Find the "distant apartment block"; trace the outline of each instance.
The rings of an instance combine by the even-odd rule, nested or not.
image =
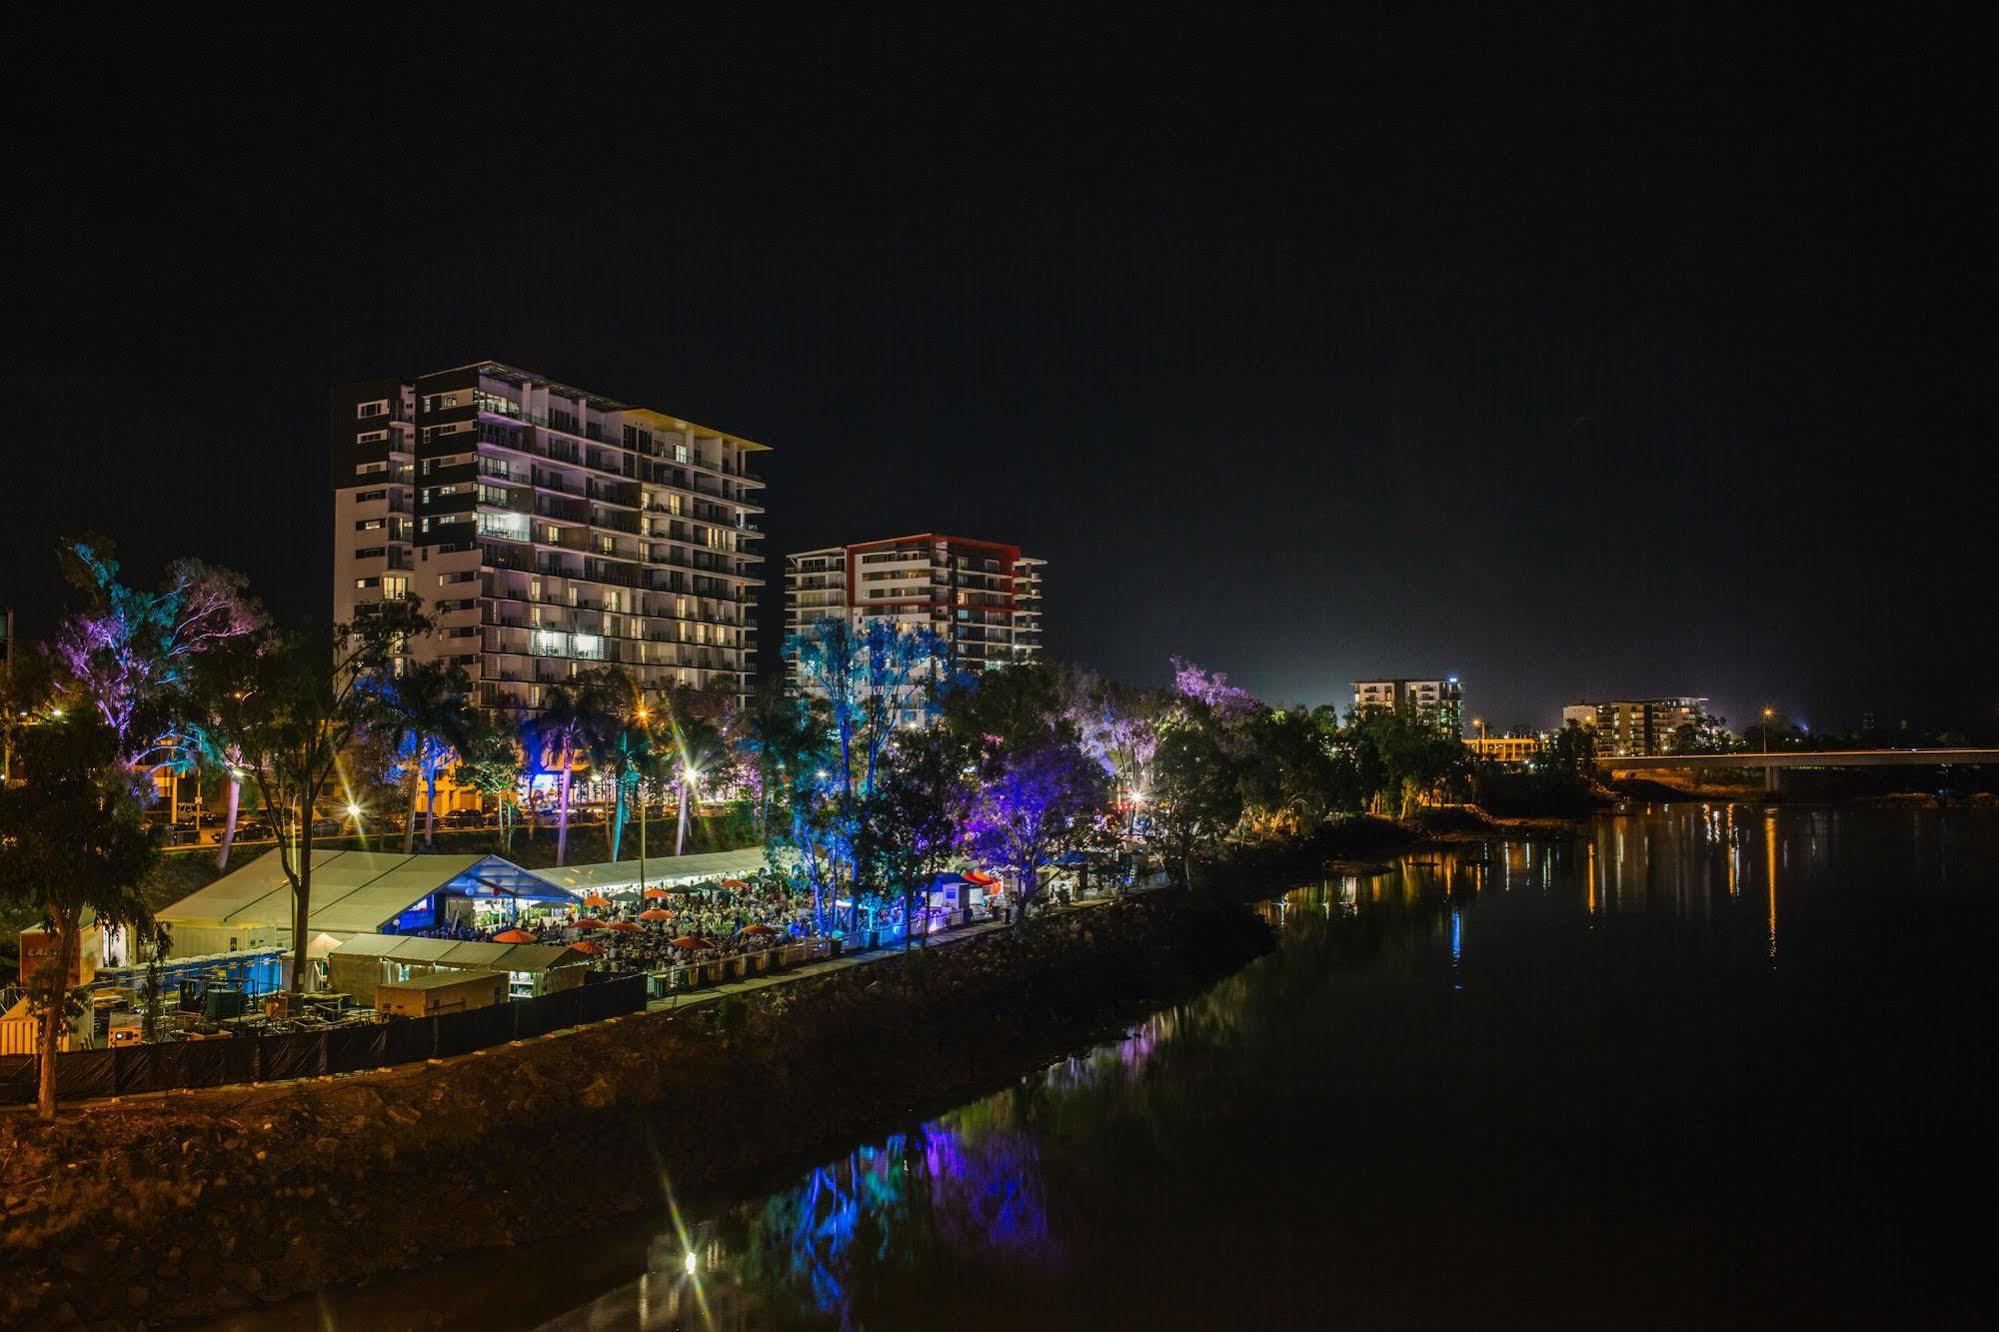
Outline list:
[[[786,631],[796,635],[822,619],[844,619],[857,626],[869,619],[883,619],[908,628],[930,628],[943,639],[953,668],[976,671],[1034,659],[1041,651],[1042,560],[1023,555],[1016,545],[928,533],[794,553],[786,558]]]
[[[336,388],[331,395],[331,482],[335,495],[333,615],[345,621],[363,604],[419,594],[438,622],[437,634],[414,644],[414,657],[449,659],[469,671],[481,707],[541,708],[547,687],[591,666],[619,664],[649,692],[677,684],[747,692],[755,665],[754,612],[760,580],[758,481],[748,465],[763,444],[488,360],[411,379],[374,380]]]
[[[1463,689],[1456,675],[1438,679],[1378,679],[1353,682],[1353,707],[1356,714],[1377,709],[1394,711],[1408,705],[1420,714],[1433,718],[1444,733],[1456,737],[1462,735],[1463,707]]]
[[[1563,708],[1563,725],[1573,720],[1596,731],[1598,752],[1612,757],[1633,757],[1668,753],[1675,729],[1686,724],[1699,725],[1705,719],[1707,698],[1690,696],[1574,703]]]
[[[4,676],[10,668],[14,649],[14,619],[12,610],[0,610],[0,676]]]

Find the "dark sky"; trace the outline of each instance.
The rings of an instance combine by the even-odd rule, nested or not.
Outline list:
[[[459,20],[254,28],[261,10],[87,29],[11,13],[7,60],[5,571],[0,593],[37,637],[62,603],[51,548],[68,531],[111,530],[144,577],[177,552],[239,566],[285,615],[324,615],[328,574],[325,391],[330,382],[500,359],[766,441],[771,552],[933,528],[1017,542],[1048,559],[1052,649],[1134,679],[1163,679],[1169,653],[1194,657],[1277,701],[1344,701],[1356,674],[1457,672],[1492,723],[1545,722],[1576,696],[1699,691],[1738,723],[1768,702],[1822,726],[1893,715],[1999,718],[1994,621],[1994,177],[1986,34],[1796,11],[1584,5],[1508,21],[1402,7],[1241,23],[1165,5],[1097,27],[1061,15],[806,26],[760,18],[735,31],[574,25],[556,8]],[[776,644],[781,578],[766,589],[766,643]]]

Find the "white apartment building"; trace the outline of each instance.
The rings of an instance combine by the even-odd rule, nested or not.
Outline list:
[[[1435,679],[1378,679],[1353,682],[1353,709],[1355,714],[1377,709],[1395,711],[1407,703],[1420,714],[1434,718],[1441,730],[1454,738],[1462,735],[1463,688],[1456,675]]]
[[[332,392],[332,483],[335,494],[333,616],[343,622],[363,603],[417,594],[437,619],[437,633],[413,646],[416,657],[454,660],[473,677],[478,705],[540,708],[546,687],[589,667],[617,663],[649,691],[677,684],[748,692],[754,667],[761,481],[749,472],[750,457],[766,446],[673,416],[572,387],[512,366],[486,361],[409,380],[376,380],[345,386]]]
[[[1606,756],[1633,757],[1668,753],[1674,733],[1682,724],[1702,725],[1707,716],[1707,697],[1680,696],[1577,703],[1563,707],[1563,723],[1575,721],[1596,731],[1598,752]]]
[[[818,620],[844,618],[857,627],[868,619],[884,619],[909,628],[932,628],[945,642],[953,668],[976,671],[1036,658],[1042,647],[1041,605],[1043,560],[1022,555],[1018,546],[932,533],[793,553],[786,558],[786,632],[797,635]]]

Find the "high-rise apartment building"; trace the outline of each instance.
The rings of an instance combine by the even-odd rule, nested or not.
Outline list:
[[[1702,726],[1707,717],[1707,698],[1686,696],[1569,704],[1563,708],[1564,725],[1573,720],[1596,731],[1598,752],[1606,756],[1629,757],[1669,753],[1674,732],[1682,725]]]
[[[931,628],[945,641],[952,665],[961,670],[978,670],[1034,659],[1041,650],[1042,560],[1022,555],[1018,546],[929,533],[795,553],[786,557],[787,632],[796,634],[818,620],[845,618],[857,626],[868,619],[885,619],[903,626]]]
[[[1353,682],[1353,709],[1356,714],[1375,709],[1394,711],[1406,705],[1435,720],[1440,730],[1454,738],[1462,736],[1463,692],[1458,676],[1451,676],[1439,679],[1379,679]]]
[[[616,663],[649,691],[679,684],[748,692],[754,667],[754,615],[762,556],[757,550],[760,481],[749,471],[750,456],[766,446],[661,412],[576,388],[490,360],[405,380],[370,380],[333,390],[331,480],[335,495],[333,615],[340,622],[366,603],[418,594],[437,620],[437,633],[413,645],[416,658],[449,658],[473,676],[479,706],[540,708],[547,686],[586,668]]]

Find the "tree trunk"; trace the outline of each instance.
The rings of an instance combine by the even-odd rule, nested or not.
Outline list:
[[[44,1119],[54,1119],[56,1112],[56,1076],[61,1032],[66,1021],[70,971],[80,940],[78,923],[73,915],[63,913],[57,921],[57,945],[54,972],[46,979],[46,1002],[43,1010],[40,1037],[41,1054],[38,1071],[38,1115]]]
[[[294,973],[291,990],[295,994],[302,995],[306,993],[309,905],[310,901],[313,827],[311,817],[301,817],[299,833],[299,852],[294,910]]]
[[[226,871],[236,830],[239,807],[241,782],[232,773],[229,786],[224,830],[217,861],[217,871]]]
[[[427,851],[434,849],[434,834],[436,818],[436,793],[438,760],[430,760],[425,765],[427,793],[425,843]]]
[[[413,762],[410,776],[408,809],[403,840],[403,854],[407,856],[414,854],[414,842],[420,780],[420,770],[417,764]]]
[[[622,833],[626,818],[625,809],[625,784],[621,778],[614,783],[614,807],[611,834],[611,851],[610,860],[615,863],[620,857]]]
[[[691,795],[690,787],[683,777],[681,784],[675,857],[682,856],[688,825],[688,806]]]
[[[561,867],[566,864],[566,841],[569,818],[569,801],[572,779],[572,755],[566,747],[563,753],[563,765],[559,788],[558,829],[556,864]]]

